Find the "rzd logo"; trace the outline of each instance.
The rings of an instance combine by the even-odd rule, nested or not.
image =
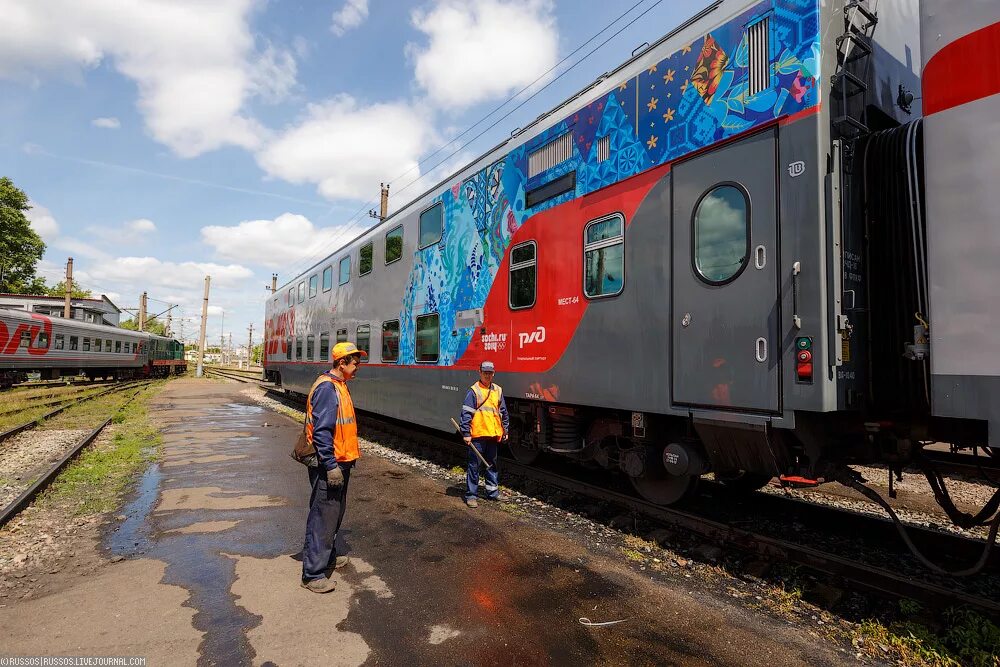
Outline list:
[[[546,336],[546,330],[544,326],[540,326],[532,332],[523,332],[518,334],[519,338],[519,347],[523,348],[525,345],[535,343],[544,343]]]

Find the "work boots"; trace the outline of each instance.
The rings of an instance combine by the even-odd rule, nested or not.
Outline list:
[[[477,508],[478,506],[478,502],[476,498],[468,498],[465,502],[469,508]]]
[[[303,580],[301,584],[303,588],[315,593],[326,593],[334,591],[336,587],[336,581],[330,578],[319,578],[321,579]]]

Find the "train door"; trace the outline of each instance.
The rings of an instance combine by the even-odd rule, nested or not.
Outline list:
[[[780,366],[776,184],[776,135],[773,129],[680,163],[673,168],[672,263],[672,402],[687,406],[767,412],[779,412]]]

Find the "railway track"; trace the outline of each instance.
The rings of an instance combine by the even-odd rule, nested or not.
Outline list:
[[[137,384],[139,388],[120,405],[116,408],[112,414],[99,425],[79,440],[60,458],[41,475],[0,511],[0,527],[6,524],[32,503],[32,501],[56,479],[61,471],[88,446],[93,443],[112,422],[115,416],[130,403],[141,392],[142,388],[148,381],[142,381],[131,384],[127,387],[120,387],[100,394],[103,395],[136,389]]]
[[[54,402],[59,406],[54,409],[21,424],[0,432],[0,443],[12,437],[35,427],[40,423],[57,415],[70,408],[99,397],[128,390],[137,385],[144,384],[148,380],[140,380],[115,385],[110,388],[80,396],[70,397],[71,400]],[[50,406],[47,402],[44,406]]]
[[[848,512],[842,509],[762,494],[741,497],[719,485],[709,485],[708,495],[689,507],[662,507],[638,498],[631,492],[608,488],[606,475],[601,483],[534,466],[525,466],[505,457],[503,464],[505,476],[516,475],[548,490],[556,490],[598,500],[686,538],[692,537],[768,563],[781,562],[805,568],[830,582],[851,590],[861,589],[892,600],[913,599],[932,609],[965,606],[995,619],[1000,618],[1000,551],[992,551],[985,570],[972,586],[959,579],[932,574],[913,561],[886,519]],[[463,464],[465,445],[433,432],[388,420],[359,410],[359,426],[370,434],[386,434],[403,440],[409,453],[426,458],[421,446],[451,453],[447,465]],[[908,525],[909,536],[924,552],[937,554],[954,566],[965,566],[979,558],[985,546],[983,541]],[[301,401],[258,381],[267,393],[294,408],[301,409]],[[984,595],[974,589],[985,579],[992,591]],[[773,523],[777,530],[759,529],[761,523]],[[858,558],[846,553],[852,550],[863,552]],[[781,531],[795,534],[791,537],[780,535]],[[816,530],[816,540],[809,539]]]
[[[107,380],[73,379],[71,380],[61,379],[59,380],[50,380],[21,383],[4,389],[0,389],[0,394],[15,394],[19,392],[42,388],[55,388],[75,386],[92,386],[104,384],[111,384],[117,382],[116,380]]]

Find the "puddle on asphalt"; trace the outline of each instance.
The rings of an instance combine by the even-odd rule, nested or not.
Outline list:
[[[127,557],[143,553],[150,548],[149,525],[149,516],[157,499],[162,476],[159,463],[153,463],[144,473],[131,499],[121,512],[126,518],[115,530],[105,537],[105,545],[113,555],[119,555]]]

